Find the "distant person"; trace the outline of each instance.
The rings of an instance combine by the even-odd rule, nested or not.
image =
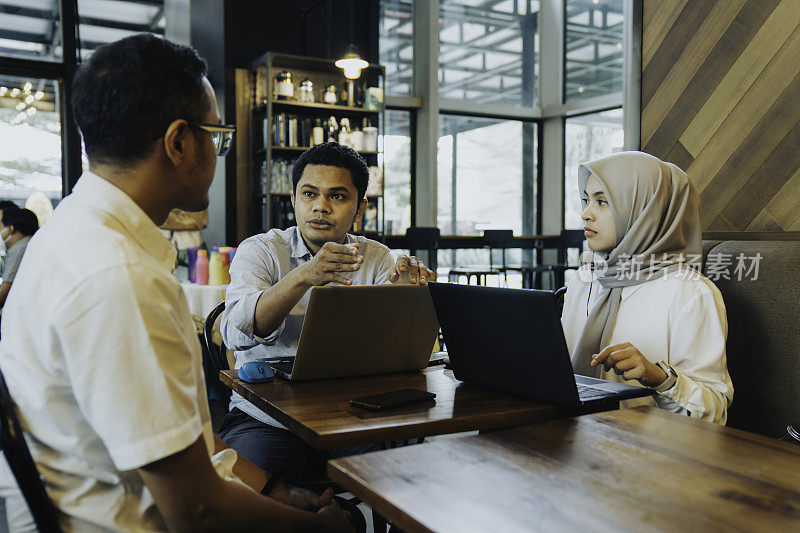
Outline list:
[[[0,285],[0,313],[4,307],[9,291],[18,271],[30,239],[39,228],[37,217],[33,212],[27,209],[7,209],[3,210],[0,220],[0,235],[7,250],[1,273],[2,281]]]
[[[173,208],[197,212],[207,208],[218,157],[226,155],[236,128],[221,124],[214,91],[206,76],[206,63],[191,49],[151,34],[138,34],[97,48],[74,76],[73,106],[90,164],[69,196],[60,202],[50,221],[32,239],[9,297],[1,324],[0,363],[33,456],[64,531],[353,531],[345,513],[331,501],[332,491],[319,495],[288,487],[236,455],[213,435],[206,393],[200,345],[181,285],[170,271],[177,253],[158,229]]]
[[[40,191],[35,191],[30,194],[25,203],[25,208],[29,209],[35,213],[39,221],[39,227],[43,226],[49,219],[51,217],[54,210],[52,201],[48,198]]]
[[[700,197],[685,173],[679,167],[642,152],[621,152],[579,165],[578,185],[584,210],[582,216],[588,246],[594,257],[571,278],[566,292],[562,316],[565,337],[576,373],[648,387],[653,391],[652,398],[624,402],[629,406],[642,402],[724,425],[733,396],[733,388],[726,364],[727,318],[722,296],[714,284],[699,272],[701,252]]]
[[[0,220],[5,211],[19,209],[19,206],[15,203],[11,201],[5,200],[0,200]],[[4,242],[0,238],[0,256],[4,256],[6,249]]]

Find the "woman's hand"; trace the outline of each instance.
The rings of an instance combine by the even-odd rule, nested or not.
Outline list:
[[[592,358],[591,366],[603,365],[606,371],[613,369],[617,375],[621,375],[626,379],[635,379],[644,385],[650,387],[656,387],[664,382],[667,378],[666,373],[659,367],[651,362],[635,347],[629,343],[608,346]]]

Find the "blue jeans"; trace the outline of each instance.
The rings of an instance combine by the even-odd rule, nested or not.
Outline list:
[[[263,423],[235,407],[225,415],[218,433],[219,437],[239,454],[252,462],[262,469],[274,475],[280,475],[285,480],[291,483],[301,483],[305,480],[325,478],[325,464],[328,459],[369,452],[381,449],[381,444],[373,444],[319,451],[310,446],[288,430]]]

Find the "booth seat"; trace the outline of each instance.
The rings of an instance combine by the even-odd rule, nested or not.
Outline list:
[[[728,321],[727,360],[734,387],[734,400],[729,412],[727,425],[772,437],[779,437],[789,425],[800,426],[800,240],[777,241],[773,240],[730,240],[721,242],[704,241],[704,270],[721,291],[726,306]],[[758,262],[758,272],[734,272],[740,256],[750,268],[754,260]],[[722,261],[731,260],[728,279],[713,273],[715,263],[719,272]]]

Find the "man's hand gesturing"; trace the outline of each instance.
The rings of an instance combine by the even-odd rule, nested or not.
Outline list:
[[[342,272],[352,272],[358,270],[362,265],[364,258],[359,252],[359,247],[358,243],[346,244],[338,244],[330,242],[324,244],[309,262],[299,267],[303,272],[302,281],[309,286],[316,286],[334,282],[346,285],[351,285],[353,281],[337,273]]]

